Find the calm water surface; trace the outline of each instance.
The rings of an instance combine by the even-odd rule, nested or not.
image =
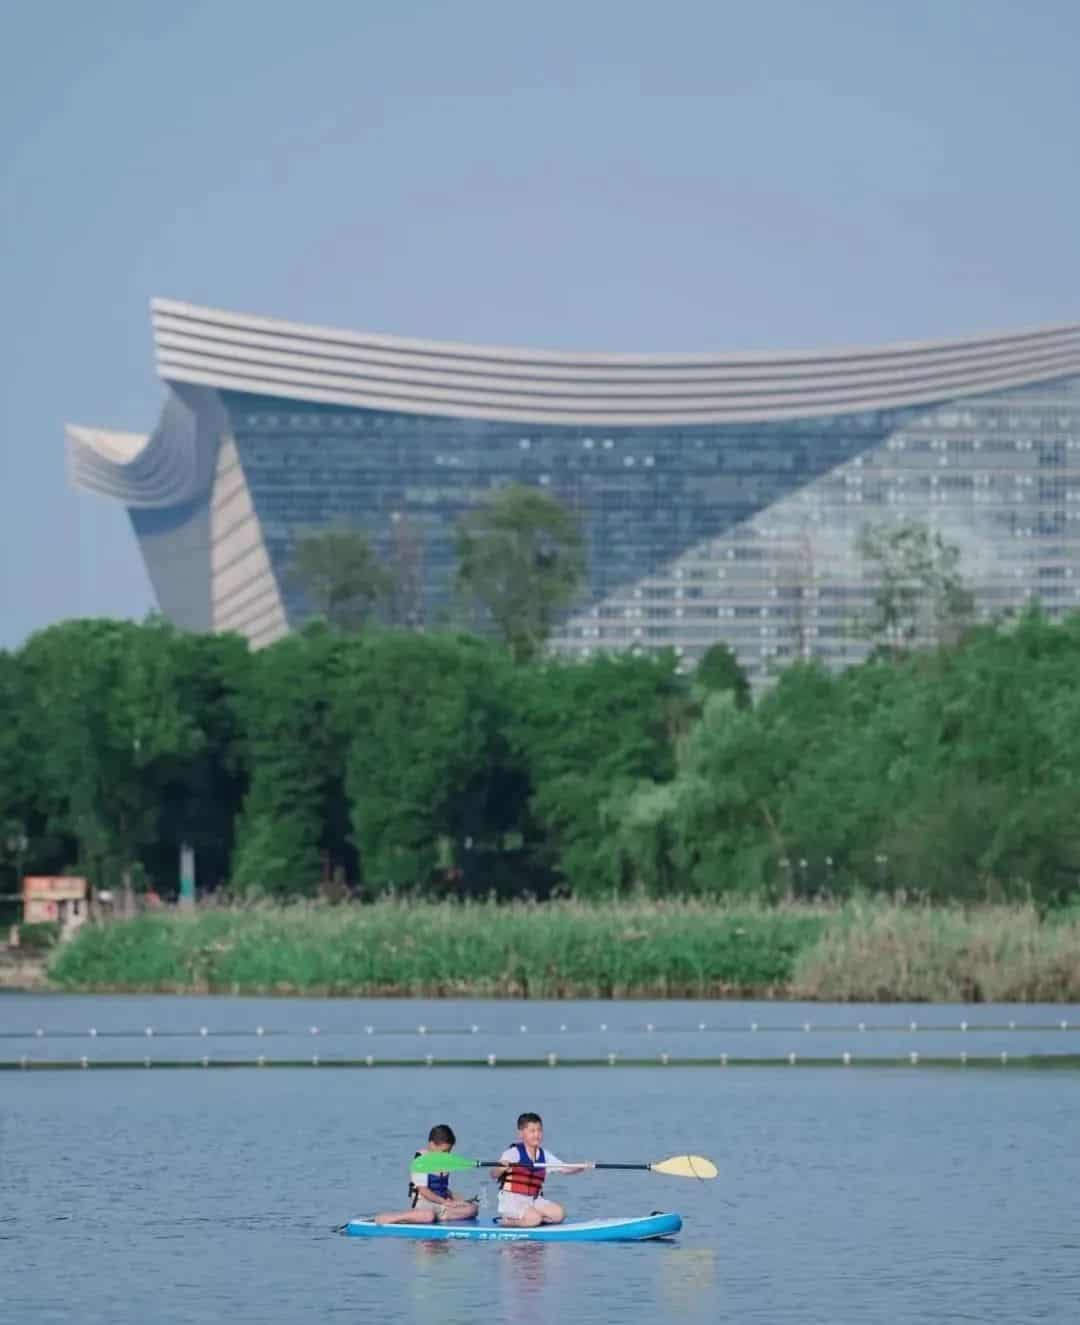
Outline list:
[[[561,1321],[600,1325],[658,1317],[689,1322],[857,1322],[1080,1322],[1080,1072],[995,1068],[796,1068],[782,1062],[788,1050],[905,1053],[915,1041],[901,1032],[767,1032],[766,1026],[884,1021],[1056,1023],[1077,1009],[869,1009],[740,1004],[507,1004],[12,996],[0,999],[0,1057],[143,1057],[150,1042],[155,1057],[296,1056],[318,1023],[320,1054],[596,1053],[656,1050],[747,1053],[748,1030],[696,1032],[697,1025],[760,1026],[752,1051],[777,1055],[777,1066],[732,1069],[466,1068],[355,1070],[103,1071],[0,1074],[0,1321],[97,1323],[381,1320],[390,1322]],[[691,1150],[711,1155],[722,1169],[719,1181],[702,1184],[643,1174],[591,1174],[551,1181],[575,1218],[678,1209],[685,1229],[672,1243],[606,1247],[365,1242],[333,1232],[348,1217],[400,1205],[408,1158],[434,1122],[450,1121],[466,1154],[505,1145],[522,1108],[544,1113],[550,1145],[568,1159],[647,1160]],[[969,1052],[1054,1052],[1076,1047],[1080,1036],[1018,1031],[964,1035]],[[919,1030],[920,1052],[959,1052],[958,1031]],[[138,1043],[106,1034],[149,1026],[158,1037]],[[56,1037],[92,1026],[100,1032],[92,1043]],[[431,1028],[419,1051],[414,1026]],[[282,1032],[251,1040],[255,1026]]]

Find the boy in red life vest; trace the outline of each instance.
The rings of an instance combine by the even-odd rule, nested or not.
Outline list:
[[[403,1211],[376,1214],[375,1219],[376,1224],[392,1224],[399,1223],[418,1224],[475,1219],[478,1213],[478,1202],[456,1198],[450,1187],[450,1175],[446,1173],[425,1173],[411,1172],[409,1185],[410,1209]],[[429,1133],[427,1151],[450,1152],[456,1143],[455,1133],[448,1125],[436,1125]],[[417,1151],[413,1158],[418,1158],[425,1151]]]
[[[543,1149],[543,1125],[541,1117],[529,1111],[520,1115],[517,1122],[519,1140],[502,1152],[499,1166],[491,1171],[499,1184],[498,1215],[500,1224],[521,1227],[534,1227],[541,1224],[559,1224],[565,1219],[565,1209],[559,1204],[542,1196],[547,1171],[557,1169],[563,1173],[579,1173],[588,1165],[567,1166],[552,1153]]]

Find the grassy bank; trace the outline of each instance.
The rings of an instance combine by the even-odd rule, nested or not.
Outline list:
[[[707,905],[694,902],[516,905],[383,902],[368,906],[301,905],[202,910],[193,915],[159,914],[88,928],[52,958],[52,982],[65,989],[284,994],[564,997],[698,997],[751,995],[831,1000],[1080,1001],[1080,918],[1073,914],[1042,921],[1031,907],[990,907],[973,910],[909,908],[883,903],[807,906]]]

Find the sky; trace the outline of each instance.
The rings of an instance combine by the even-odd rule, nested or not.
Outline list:
[[[153,295],[356,330],[531,347],[685,352],[832,347],[969,334],[1080,320],[1080,4],[1065,0],[669,0],[543,0],[307,0],[96,0],[10,1],[0,19],[0,647],[17,647],[31,632],[73,615],[144,616],[154,600],[123,506],[71,490],[65,469],[65,422],[143,432],[153,428],[165,391],[154,373],[148,302]]]

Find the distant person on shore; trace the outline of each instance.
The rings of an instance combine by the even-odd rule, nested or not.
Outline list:
[[[478,1216],[478,1201],[459,1198],[451,1190],[449,1173],[428,1173],[410,1172],[409,1188],[410,1208],[404,1211],[375,1214],[375,1224],[430,1224],[440,1222],[471,1220]],[[451,1127],[441,1123],[430,1130],[426,1149],[415,1152],[414,1160],[427,1152],[450,1152],[456,1143],[456,1137]]]

